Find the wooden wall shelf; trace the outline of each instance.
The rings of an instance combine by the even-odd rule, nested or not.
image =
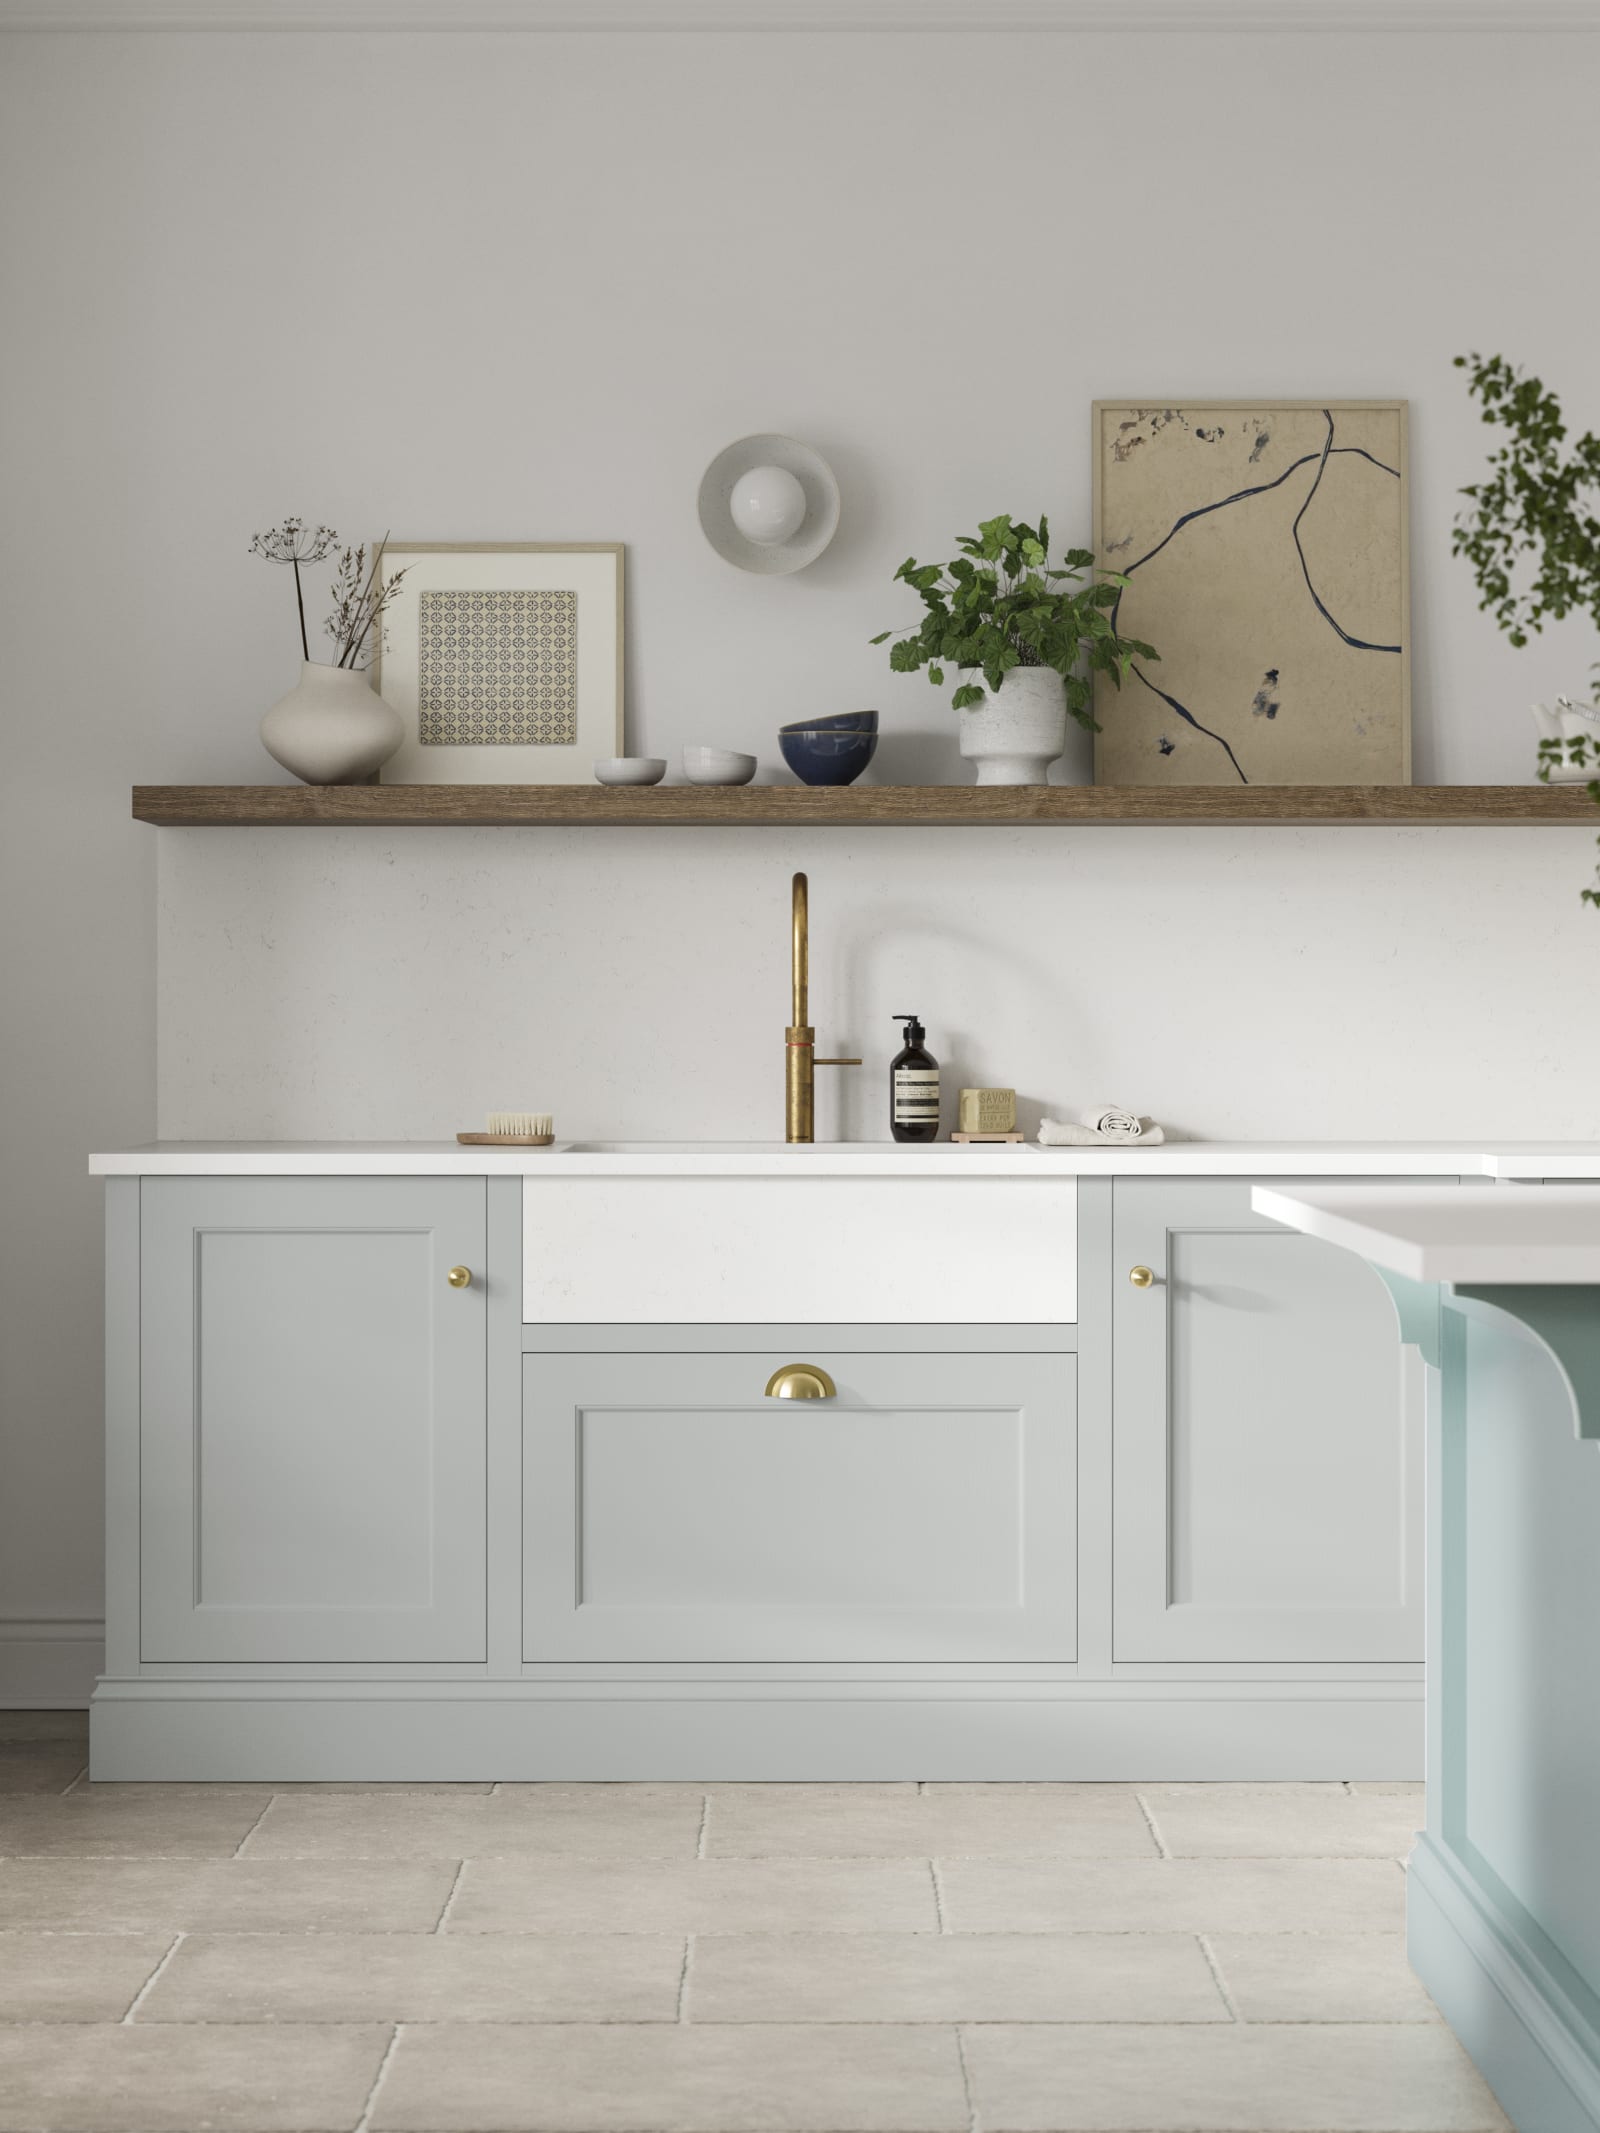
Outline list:
[[[1600,826],[1600,812],[1582,787],[1524,786],[1244,787],[807,787],[793,786],[617,788],[594,785],[244,786],[141,786],[133,788],[133,816],[167,827],[354,826],[694,827],[1073,826],[1112,825],[1234,826],[1411,825],[1458,826]]]

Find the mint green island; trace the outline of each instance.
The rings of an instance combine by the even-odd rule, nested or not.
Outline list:
[[[1367,1258],[1391,1287],[1404,1339],[1428,1361],[1427,1814],[1408,1873],[1408,1948],[1412,1964],[1521,2133],[1596,2133],[1600,2114],[1600,1185],[1551,1183],[1456,1190],[1398,1185],[1253,1191],[1256,1211]]]

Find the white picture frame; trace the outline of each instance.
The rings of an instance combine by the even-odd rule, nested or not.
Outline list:
[[[383,640],[372,656],[372,684],[405,721],[405,739],[380,773],[383,784],[565,784],[590,782],[595,761],[623,753],[623,545],[619,543],[461,543],[388,540],[380,543],[380,570],[386,576],[401,568],[407,573],[379,624]],[[575,676],[573,738],[554,744],[484,740],[464,744],[424,739],[420,702],[422,593],[569,592],[575,595]]]

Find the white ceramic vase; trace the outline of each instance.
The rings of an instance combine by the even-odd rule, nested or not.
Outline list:
[[[299,682],[263,715],[260,730],[263,746],[277,762],[306,784],[362,783],[399,748],[405,732],[400,714],[372,689],[367,673],[306,661]]]
[[[980,785],[1026,785],[1047,783],[1049,765],[1062,755],[1066,740],[1067,711],[1064,679],[1051,668],[1015,667],[1004,676],[998,693],[986,693],[984,704],[960,712],[960,755],[976,764],[976,782]],[[961,679],[983,686],[981,675],[963,673]]]

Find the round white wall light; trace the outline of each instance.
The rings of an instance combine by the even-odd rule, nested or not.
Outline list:
[[[701,527],[712,548],[735,567],[766,575],[799,571],[823,552],[836,531],[839,513],[839,488],[829,466],[812,447],[773,432],[740,439],[720,452],[707,469],[700,486],[698,508]]]

